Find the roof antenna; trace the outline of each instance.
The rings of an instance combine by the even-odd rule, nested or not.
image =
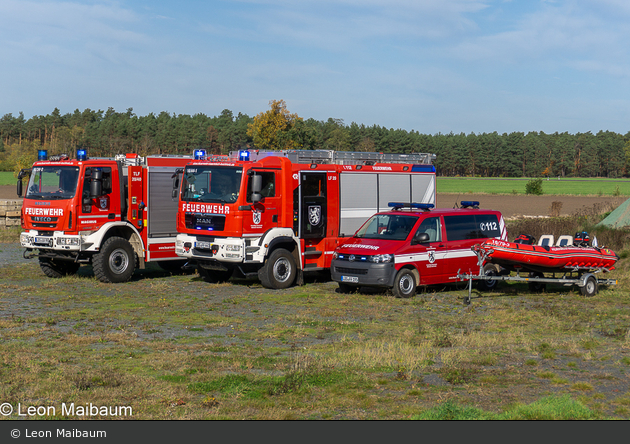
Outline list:
[[[460,195],[459,193],[456,199],[455,203],[453,207],[453,209],[459,208],[457,201],[458,203],[459,195]]]

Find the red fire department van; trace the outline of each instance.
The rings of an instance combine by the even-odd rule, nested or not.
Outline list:
[[[141,157],[136,154],[123,154],[110,158],[88,158],[86,150],[79,149],[75,160],[66,155],[48,156],[46,150],[39,150],[38,159],[30,169],[22,170],[18,176],[17,193],[21,197],[23,190],[22,178],[29,177],[22,208],[21,221],[23,231],[20,238],[21,245],[25,248],[24,257],[28,259],[37,257],[42,270],[47,276],[55,278],[76,273],[81,264],[91,264],[95,275],[101,282],[124,282],[130,279],[136,267],[145,268],[145,263],[154,261],[166,270],[180,268],[186,262],[175,253],[177,201],[172,199],[172,177],[177,168],[181,168],[191,160],[193,156],[153,156]]]
[[[480,209],[478,201],[461,201],[461,208],[449,209],[433,209],[433,204],[409,203],[388,203],[392,210],[375,214],[364,223],[354,236],[335,249],[331,263],[331,276],[338,284],[341,292],[355,291],[360,287],[375,287],[390,288],[396,297],[414,297],[418,285],[448,284],[457,282],[459,273],[479,273],[478,257],[470,247],[484,239],[493,238],[507,240],[507,232],[503,217],[499,211]],[[497,285],[495,280],[480,280],[477,285],[486,291]],[[496,266],[489,264],[484,267],[484,274],[498,273]]]
[[[340,242],[353,235],[365,220],[373,214],[387,209],[387,203],[396,198],[429,203],[435,203],[435,169],[432,163],[435,155],[426,153],[393,154],[320,150],[301,150],[269,151],[246,150],[219,157],[207,156],[204,151],[197,152],[195,158],[174,178],[173,197],[179,196],[178,230],[176,254],[189,260],[188,266],[195,267],[202,278],[209,282],[225,281],[232,276],[257,277],[266,288],[284,288],[303,281],[303,272],[329,270],[333,250]]]

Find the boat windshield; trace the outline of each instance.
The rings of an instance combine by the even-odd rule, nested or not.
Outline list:
[[[25,198],[29,199],[50,200],[70,199],[75,195],[77,187],[79,174],[79,167],[47,165],[48,166],[41,166],[33,167],[30,177]]]
[[[419,217],[409,215],[381,214],[372,216],[356,233],[354,237],[370,239],[397,240],[406,240],[417,221]]]
[[[210,166],[188,166],[183,173],[183,180],[181,192],[181,200],[189,202],[211,202],[232,203],[236,201],[239,195],[243,170],[242,167]]]

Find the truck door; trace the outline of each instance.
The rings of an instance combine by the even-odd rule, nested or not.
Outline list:
[[[293,208],[297,208],[298,228],[298,238],[309,239],[323,238],[326,236],[327,222],[327,172],[318,172],[300,171],[300,183],[294,196],[294,204],[297,203]]]
[[[96,230],[107,222],[119,219],[121,210],[120,205],[118,181],[114,179],[111,167],[104,167],[93,166],[86,168],[82,185],[81,210],[79,213],[79,219],[78,226],[79,230]],[[97,168],[102,171],[102,195],[95,198],[90,198],[90,192],[91,172]]]
[[[262,176],[262,188],[261,190],[262,200],[252,206],[252,210],[250,214],[244,212],[243,221],[243,233],[245,236],[254,234],[259,235],[271,228],[279,226],[279,210],[281,206],[281,197],[278,192],[278,180],[277,176],[278,170],[268,170],[256,169],[254,174]],[[247,202],[252,204],[251,193],[251,174],[248,179],[247,188]]]

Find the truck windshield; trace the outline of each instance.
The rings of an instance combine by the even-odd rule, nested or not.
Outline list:
[[[75,195],[77,187],[79,174],[79,167],[69,166],[60,166],[48,165],[33,167],[32,169],[25,198],[46,200],[69,199]]]
[[[408,215],[381,214],[372,216],[356,233],[354,237],[372,239],[395,240],[404,240],[407,238],[417,221],[419,217]]]
[[[232,203],[236,201],[239,196],[243,167],[208,166],[188,166],[183,173],[183,180],[181,192],[181,198],[183,201],[196,202],[213,202]]]

